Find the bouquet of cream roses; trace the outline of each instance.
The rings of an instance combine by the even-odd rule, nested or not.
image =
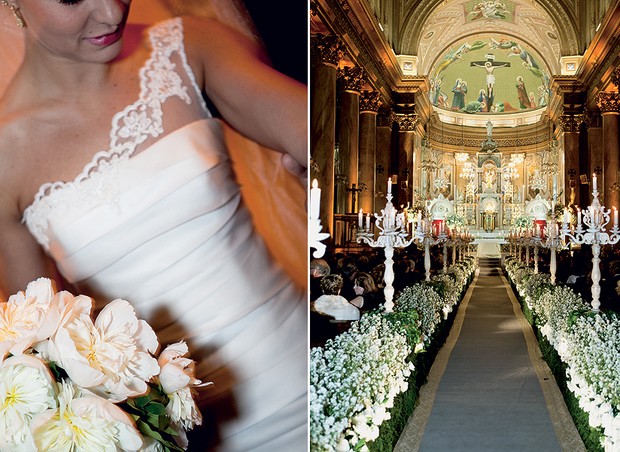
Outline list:
[[[182,342],[168,346],[156,357],[159,345],[156,335],[148,323],[138,318],[127,300],[116,299],[103,308],[93,321],[93,299],[82,295],[75,296],[65,290],[56,293],[50,279],[40,278],[4,302],[0,300],[0,450],[25,451],[61,450],[65,451],[91,450],[95,451],[182,450],[187,448],[186,431],[203,421],[193,398],[193,387],[204,385],[194,377],[194,362],[187,357],[188,346]]]

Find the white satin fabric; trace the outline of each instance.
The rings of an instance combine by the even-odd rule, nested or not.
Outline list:
[[[154,327],[162,344],[187,340],[192,356],[198,361],[197,372],[200,379],[215,383],[201,391],[201,408],[218,417],[219,450],[263,450],[268,451],[305,450],[307,446],[307,309],[305,296],[273,260],[260,237],[255,231],[234,177],[220,122],[212,119],[198,95],[193,76],[183,64],[185,57],[182,47],[168,62],[156,61],[155,68],[168,68],[171,60],[187,91],[176,89],[161,101],[165,129],[166,113],[183,107],[179,99],[188,94],[192,120],[168,133],[152,132],[156,140],[137,140],[136,148],[118,158],[108,158],[87,177],[42,190],[25,214],[25,222],[54,260],[65,278],[101,304],[122,297],[134,306],[138,314]],[[145,104],[153,105],[151,93],[146,92]]]

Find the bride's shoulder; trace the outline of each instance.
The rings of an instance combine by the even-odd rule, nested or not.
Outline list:
[[[238,71],[239,67],[245,63],[259,60],[263,62],[267,62],[267,57],[259,40],[248,32],[243,32],[214,18],[210,18],[191,16],[182,16],[185,49],[190,63],[202,69],[210,70],[209,68],[223,72],[230,70]]]
[[[206,18],[191,16],[182,16],[185,52],[190,66],[194,69],[198,82],[201,86],[205,79],[213,82],[220,81],[225,84],[233,77],[238,77],[243,74],[243,68],[252,68],[256,69],[259,63],[265,64],[268,60],[260,41],[249,34],[241,31],[214,18]]]

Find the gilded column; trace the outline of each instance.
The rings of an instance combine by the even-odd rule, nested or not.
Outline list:
[[[392,110],[386,109],[381,109],[377,116],[377,135],[376,154],[375,191],[374,195],[376,208],[375,213],[385,206],[385,197],[387,190],[387,181],[390,174],[390,161],[392,145],[392,135],[393,125],[395,121],[395,115]]]
[[[312,39],[311,49],[313,61],[311,79],[311,116],[310,129],[311,151],[311,180],[316,178],[322,191],[320,207],[320,216],[324,231],[333,235],[334,190],[335,185],[334,162],[336,122],[336,72],[344,48],[338,37],[318,35]]]
[[[583,114],[564,114],[559,117],[559,124],[564,133],[564,154],[565,160],[564,164],[565,170],[565,185],[564,189],[565,205],[569,205],[572,201],[576,206],[580,206],[579,186],[579,172],[580,168],[579,153],[579,130],[582,123],[586,121],[586,116]]]
[[[620,193],[618,190],[618,171],[620,168],[620,149],[619,132],[620,96],[618,92],[602,92],[597,95],[597,104],[601,112],[603,125],[603,177],[602,184],[599,185],[599,192],[603,188],[603,194],[601,201],[605,207],[610,209],[613,207],[620,208]]]
[[[359,184],[364,188],[359,194],[359,207],[366,212],[377,212],[374,203],[376,157],[377,141],[377,116],[380,104],[378,91],[370,91],[366,90],[361,92],[360,99],[360,123],[359,146],[360,150],[359,161]]]
[[[603,184],[603,178],[602,174],[603,164],[604,145],[603,138],[602,117],[599,110],[588,110],[588,158],[589,164],[588,169],[589,177],[596,172],[600,182],[600,184]],[[602,191],[603,187],[599,185],[599,189]]]
[[[413,180],[414,173],[413,160],[415,137],[415,130],[419,119],[417,114],[413,113],[409,114],[396,114],[396,121],[399,127],[399,142],[398,146],[399,158],[399,178],[398,203],[394,203],[397,207],[408,202],[413,204],[413,195],[414,191]]]
[[[339,147],[339,168],[341,177],[337,186],[336,213],[353,213],[359,209],[354,201],[357,197],[359,188],[358,176],[359,168],[359,101],[361,89],[364,82],[362,69],[355,67],[347,67],[338,70],[338,77],[341,84],[339,111],[338,143]]]

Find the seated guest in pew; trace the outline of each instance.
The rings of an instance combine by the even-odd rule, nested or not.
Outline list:
[[[321,281],[323,277],[331,273],[331,269],[329,265],[325,259],[312,259],[310,263],[310,301],[314,301],[322,294],[322,290],[320,286]]]
[[[323,277],[321,281],[321,287],[323,291],[323,295],[313,302],[313,307],[316,312],[329,316],[336,320],[346,320],[350,321],[359,320],[360,316],[360,312],[358,308],[347,301],[347,299],[340,295],[343,284],[343,277],[336,274],[332,274]]]
[[[350,300],[350,303],[359,308],[364,312],[376,309],[380,306],[383,300],[383,294],[379,292],[372,276],[365,272],[357,272],[354,278],[354,290],[357,295],[354,299]]]

